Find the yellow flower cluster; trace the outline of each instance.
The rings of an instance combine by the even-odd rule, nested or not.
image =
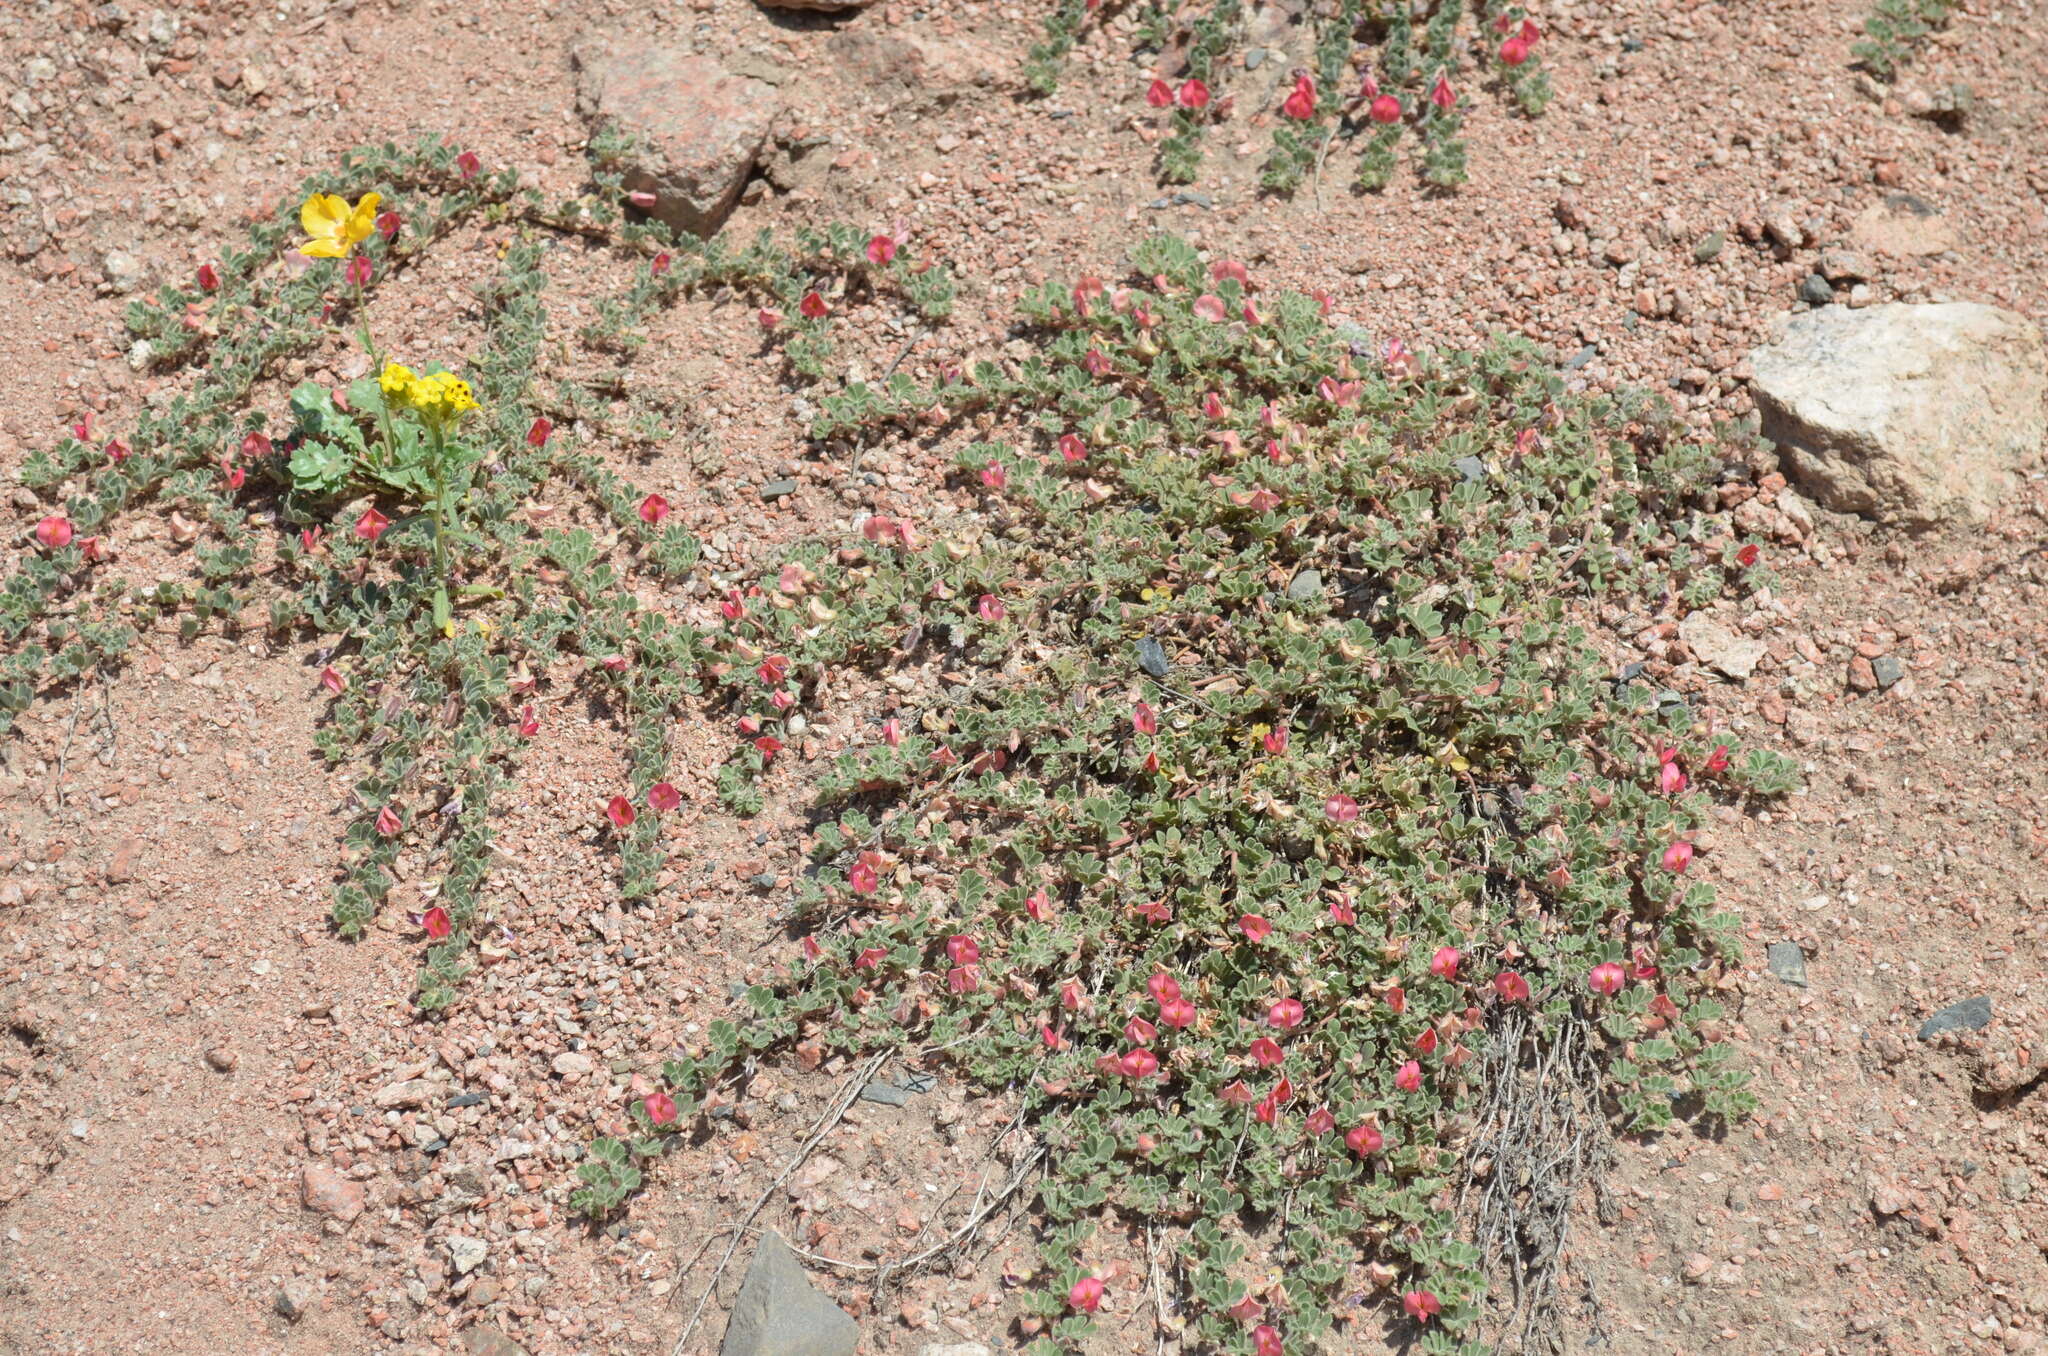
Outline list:
[[[445,431],[457,423],[464,414],[479,407],[468,384],[454,374],[446,371],[419,376],[403,365],[393,363],[386,366],[378,382],[388,405],[413,409],[429,424]]]

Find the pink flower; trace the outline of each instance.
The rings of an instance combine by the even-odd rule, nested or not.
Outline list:
[[[1154,1024],[1140,1016],[1133,1016],[1122,1029],[1126,1038],[1134,1047],[1148,1045],[1157,1038],[1157,1029]]]
[[[979,473],[980,482],[987,488],[998,490],[1006,487],[1007,477],[1005,468],[999,462],[989,461]]]
[[[1119,1062],[1121,1071],[1124,1076],[1135,1079],[1142,1079],[1151,1076],[1157,1072],[1160,1066],[1158,1058],[1148,1049],[1138,1048],[1127,1052]]]
[[[1510,37],[1503,42],[1499,49],[1499,58],[1502,63],[1511,67],[1518,67],[1527,61],[1529,54],[1529,46],[1517,37]]]
[[[1099,378],[1109,375],[1113,369],[1113,365],[1099,347],[1091,347],[1083,359],[1083,366],[1092,376]]]
[[[1518,38],[1527,46],[1533,46],[1542,36],[1542,31],[1533,20],[1525,18],[1517,34]]]
[[[642,1105],[653,1125],[658,1126],[668,1125],[677,1119],[678,1111],[676,1104],[671,1096],[658,1092],[652,1092],[642,1097]]]
[[[218,290],[221,282],[217,269],[211,262],[201,264],[197,271],[197,278],[198,284],[204,292],[210,293]]]
[[[1289,728],[1285,725],[1281,725],[1268,732],[1263,738],[1263,747],[1268,754],[1277,755],[1284,753],[1288,748],[1290,737]]]
[[[1236,1080],[1219,1091],[1219,1098],[1227,1104],[1239,1106],[1249,1106],[1255,1099],[1255,1093],[1241,1080]]]
[[[1715,746],[1705,763],[1705,771],[1716,774],[1726,771],[1730,764],[1730,747],[1724,744]]]
[[[540,724],[534,707],[529,704],[522,708],[518,725],[518,732],[522,737],[531,738],[539,732]]]
[[[1675,874],[1683,873],[1694,859],[1694,845],[1688,841],[1680,840],[1674,842],[1667,847],[1662,856],[1662,863],[1665,869]]]
[[[897,242],[892,236],[879,233],[871,237],[866,247],[866,255],[871,264],[878,266],[885,266],[892,262],[897,252]]]
[[[1058,440],[1058,448],[1065,461],[1072,463],[1083,461],[1087,455],[1087,446],[1079,436],[1070,432],[1062,435]]]
[[[757,322],[764,331],[772,331],[781,323],[782,314],[774,308],[764,307],[758,310],[756,316]]]
[[[360,287],[366,285],[372,280],[375,268],[367,255],[358,254],[350,257],[345,267],[345,280],[352,285]]]
[[[628,828],[635,822],[636,812],[630,801],[623,795],[614,795],[607,804],[606,813],[607,817],[616,828],[622,830]]]
[[[446,909],[437,905],[426,910],[421,917],[421,926],[431,940],[440,940],[452,934],[452,921]]]
[[[869,895],[878,891],[880,868],[883,863],[878,853],[868,851],[861,854],[848,872],[849,887],[858,895]]]
[[[1402,1064],[1395,1077],[1395,1084],[1398,1089],[1407,1092],[1418,1092],[1422,1085],[1422,1074],[1419,1062],[1411,1059]]]
[[[224,481],[229,490],[239,490],[246,482],[246,473],[244,469],[229,458],[224,457],[221,463]]]
[[[1283,1356],[1283,1344],[1278,1332],[1270,1325],[1261,1324],[1254,1329],[1252,1334],[1255,1356]]]
[[[1178,981],[1171,976],[1162,972],[1154,974],[1147,982],[1148,991],[1156,1002],[1163,1005],[1182,997],[1182,988]]]
[[[1420,1055],[1427,1056],[1435,1053],[1439,1043],[1438,1033],[1433,1026],[1424,1029],[1413,1043],[1413,1049]]]
[[[780,740],[772,736],[763,736],[753,740],[753,745],[765,761],[770,760],[784,748]]]
[[[1659,788],[1665,795],[1675,795],[1680,793],[1686,788],[1687,780],[1685,773],[1674,760],[1662,764],[1659,770]]]
[[[655,254],[650,261],[650,274],[657,276],[663,275],[669,271],[672,263],[672,255],[666,251],[660,251]]]
[[[1333,822],[1346,823],[1354,821],[1358,818],[1359,810],[1356,800],[1348,794],[1337,793],[1330,796],[1325,803],[1325,816]]]
[[[902,735],[901,721],[893,716],[884,720],[882,724],[882,731],[884,742],[892,749],[900,746]]]
[[[1104,1294],[1103,1282],[1092,1275],[1079,1280],[1071,1287],[1068,1297],[1069,1307],[1077,1312],[1094,1313],[1099,1310]]]
[[[1588,976],[1588,987],[1593,991],[1604,996],[1612,996],[1619,993],[1626,984],[1626,975],[1622,966],[1613,962],[1606,962],[1594,967]]]
[[[1285,1056],[1280,1046],[1270,1038],[1260,1037],[1252,1041],[1248,1051],[1250,1058],[1262,1068],[1270,1068],[1283,1062]]]
[[[1308,75],[1304,74],[1297,77],[1294,87],[1281,106],[1283,116],[1300,121],[1305,121],[1313,117],[1316,107],[1316,94],[1314,82]]]
[[[1172,88],[1164,79],[1154,78],[1147,89],[1145,97],[1147,104],[1156,108],[1170,107],[1176,99]]]
[[[375,219],[375,228],[387,242],[395,241],[402,227],[402,219],[397,212],[388,210],[379,214]]]
[[[806,293],[801,300],[799,307],[800,314],[807,318],[814,319],[822,318],[829,313],[829,307],[821,295],[817,291],[813,290]]]
[[[1176,94],[1176,101],[1182,108],[1195,111],[1201,110],[1209,104],[1211,96],[1209,88],[1202,80],[1190,78],[1181,85]]]
[[[1211,323],[1220,323],[1227,319],[1228,312],[1222,300],[1215,295],[1204,293],[1194,301],[1192,309],[1195,316]]]
[[[332,665],[323,668],[319,677],[320,685],[334,695],[339,696],[345,689],[346,683],[342,676]]]
[[[1736,553],[1736,560],[1739,566],[1745,569],[1753,567],[1758,561],[1760,554],[1760,550],[1758,546],[1752,543],[1744,546]]]
[[[664,781],[654,784],[648,791],[647,800],[649,807],[658,812],[668,812],[677,809],[681,802],[680,792],[670,782]]]
[[[614,674],[623,674],[629,666],[629,660],[624,655],[612,655],[599,660],[599,666],[608,672]]]
[[[1461,953],[1457,948],[1446,946],[1437,950],[1432,957],[1429,967],[1431,973],[1448,982],[1455,982],[1457,970],[1462,957]]]
[[[949,959],[956,965],[973,965],[979,962],[981,955],[976,939],[964,934],[956,934],[948,938],[946,948]]]
[[[1493,979],[1493,986],[1500,999],[1505,1002],[1520,1002],[1528,1000],[1531,995],[1531,989],[1526,979],[1512,971],[1502,971]]]
[[[1331,902],[1329,909],[1332,920],[1339,925],[1352,925],[1356,923],[1357,915],[1354,907],[1345,897]]]
[[[119,464],[127,460],[132,451],[126,443],[117,438],[109,441],[104,448],[104,453],[111,464]]]
[[[1134,731],[1141,735],[1152,735],[1157,733],[1158,725],[1156,714],[1149,704],[1139,700],[1134,706],[1131,720]]]
[[[1229,1307],[1227,1312],[1240,1323],[1252,1323],[1264,1314],[1265,1306],[1252,1295],[1248,1295]]]
[[[1263,941],[1273,930],[1270,922],[1262,916],[1248,913],[1241,916],[1237,924],[1247,939],[1255,943]]]
[[[323,536],[322,530],[317,527],[307,527],[300,530],[300,543],[302,551],[310,553],[318,550]]]
[[[1389,987],[1384,996],[1391,1011],[1397,1015],[1404,1013],[1406,1002],[1405,990],[1399,985]]]
[[[553,426],[551,421],[544,416],[535,418],[529,429],[526,439],[529,446],[537,448],[544,446],[550,437]]]
[[[480,160],[473,152],[463,151],[456,159],[456,164],[462,178],[466,180],[472,178],[480,172],[481,164]]]
[[[1449,81],[1446,73],[1440,70],[1429,92],[1429,100],[1437,109],[1448,112],[1456,105],[1457,97]]]
[[[65,515],[49,515],[39,521],[34,534],[37,541],[44,547],[51,550],[61,549],[71,543],[75,534],[74,526]]]
[[[1318,1136],[1332,1132],[1336,1124],[1334,1116],[1327,1107],[1320,1107],[1306,1117],[1305,1128],[1310,1134]]]
[[[1247,267],[1241,260],[1223,259],[1212,263],[1209,274],[1214,281],[1235,280],[1242,286],[1248,289],[1252,286]]]
[[[1278,1000],[1270,1006],[1267,1015],[1267,1023],[1277,1029],[1288,1030],[1298,1026],[1304,1018],[1304,1007],[1298,1000],[1290,997]]]
[[[1348,1131],[1345,1136],[1345,1143],[1354,1154],[1363,1157],[1382,1151],[1384,1143],[1384,1135],[1373,1122],[1365,1122]]]
[[[396,836],[403,828],[403,819],[388,803],[380,809],[375,819],[374,828],[379,835],[387,838]]]
[[[1394,94],[1382,93],[1371,99],[1368,112],[1370,118],[1373,122],[1385,125],[1399,122],[1403,115],[1403,109],[1399,99]]]
[[[367,509],[358,518],[353,529],[354,533],[358,538],[372,542],[376,541],[390,525],[390,519],[373,507]]]
[[[886,956],[886,951],[879,947],[868,947],[860,951],[855,958],[855,969],[875,969]]]
[[[1221,398],[1219,393],[1212,391],[1205,395],[1202,407],[1205,417],[1214,420],[1220,420],[1228,417],[1228,410]]]
[[[978,990],[980,985],[978,968],[974,966],[959,966],[949,969],[947,975],[948,991],[957,994],[971,993]]]
[[[756,670],[757,675],[764,684],[773,687],[782,683],[787,673],[789,662],[786,656],[774,654],[765,657]]]
[[[1194,1023],[1197,1017],[1196,1010],[1191,1002],[1184,998],[1175,998],[1161,1003],[1159,1009],[1159,1018],[1160,1024],[1176,1030],[1184,1029]]]
[[[638,509],[638,515],[642,521],[650,525],[658,525],[670,514],[671,508],[665,497],[657,493],[650,493],[641,502]]]
[[[1441,1304],[1438,1298],[1430,1291],[1418,1289],[1406,1292],[1402,1298],[1403,1309],[1418,1323],[1426,1323],[1441,1312]]]

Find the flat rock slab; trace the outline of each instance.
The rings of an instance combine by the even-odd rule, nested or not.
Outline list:
[[[1865,209],[1852,223],[1851,238],[1861,247],[1893,257],[1922,257],[1941,254],[1955,248],[1955,232],[1947,218],[1931,205],[1911,194],[1894,192]]]
[[[780,98],[772,84],[730,72],[714,60],[662,44],[617,37],[587,37],[575,47],[579,108],[594,129],[611,125],[632,139],[623,174],[625,189],[654,195],[650,214],[678,230],[706,236],[715,232],[735,205],[765,145]]]
[[[860,1336],[858,1323],[835,1303],[812,1288],[798,1258],[778,1233],[764,1232],[732,1310],[719,1356],[852,1356]]]
[[[1991,1022],[1993,1014],[1989,997],[1981,996],[1962,1000],[1939,1011],[1922,1024],[1918,1032],[1919,1038],[1925,1040],[1949,1031],[1970,1031],[1981,1030]]]
[[[1767,950],[1767,962],[1770,973],[1787,984],[1805,988],[1808,984],[1804,952],[1797,944],[1788,942],[1769,943]]]
[[[1743,634],[1706,613],[1695,612],[1680,621],[1679,636],[1700,662],[1732,679],[1743,680],[1749,678],[1767,652],[1768,647],[1761,639]]]
[[[2010,489],[2016,469],[2039,453],[2048,425],[2048,356],[2039,327],[2017,314],[1971,302],[1929,305],[1892,304],[1859,310],[1831,307],[1782,318],[1774,324],[1774,341],[1750,355],[1763,436],[1780,445],[1795,478],[1825,507],[1915,529],[1947,521],[1980,522]]]

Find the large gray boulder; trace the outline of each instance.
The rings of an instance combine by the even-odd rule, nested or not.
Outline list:
[[[735,205],[767,141],[780,102],[776,89],[764,81],[731,73],[714,60],[657,43],[617,37],[589,37],[573,53],[578,72],[578,105],[593,129],[610,125],[625,133],[634,143],[623,176],[626,190],[653,194],[651,214],[678,230],[706,236],[715,232]]]
[[[832,1300],[812,1289],[800,1261],[778,1233],[764,1232],[730,1316],[719,1356],[851,1356],[860,1336],[857,1323]]]
[[[1795,479],[1825,507],[1915,529],[1947,521],[1981,521],[2008,490],[2015,470],[2039,453],[2047,427],[2048,361],[2040,328],[2020,315],[1977,303],[1923,305],[1893,304],[1858,310],[1826,307],[1776,321],[1772,343],[1752,353],[1753,389],[1765,437],[1780,445]]]

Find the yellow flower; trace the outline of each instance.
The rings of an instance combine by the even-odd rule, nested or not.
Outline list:
[[[462,415],[479,407],[468,384],[454,374],[444,371],[417,378],[412,383],[409,395],[410,402],[424,420],[445,430],[459,421]]]
[[[301,253],[316,258],[343,258],[372,232],[381,198],[376,192],[366,192],[351,209],[345,199],[334,195],[314,194],[302,205],[300,217],[302,227],[311,238],[301,249]]]
[[[410,403],[410,392],[417,379],[414,373],[402,364],[387,364],[379,379],[380,388],[388,404],[403,405]]]

